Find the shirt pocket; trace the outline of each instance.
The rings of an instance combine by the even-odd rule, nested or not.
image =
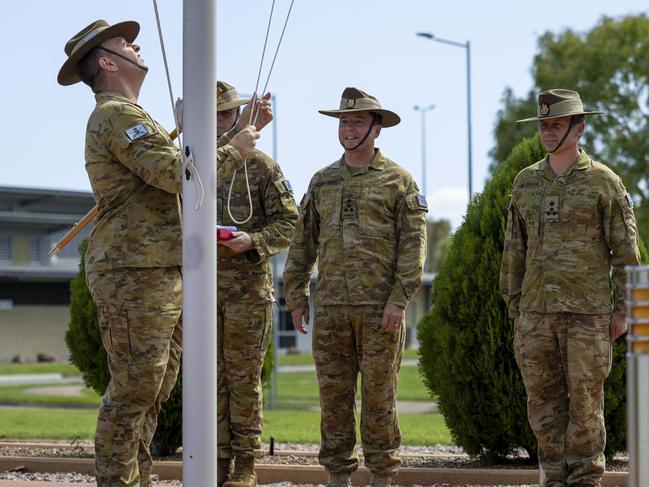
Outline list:
[[[342,186],[322,186],[317,195],[316,211],[319,217],[321,235],[329,234],[333,232],[338,233],[340,223],[340,219],[342,200]]]
[[[396,236],[394,202],[393,190],[389,188],[380,187],[365,187],[362,195],[359,201],[359,235],[390,240],[395,240]]]

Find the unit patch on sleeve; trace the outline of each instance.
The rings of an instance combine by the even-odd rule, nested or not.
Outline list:
[[[292,187],[289,181],[285,179],[283,182],[284,186],[287,191],[292,191]]]
[[[125,134],[131,142],[139,139],[149,134],[148,129],[144,125],[140,123],[129,128],[125,130]]]

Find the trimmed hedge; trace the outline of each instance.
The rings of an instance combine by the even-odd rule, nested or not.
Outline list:
[[[99,330],[97,310],[86,284],[85,275],[84,256],[88,241],[83,239],[79,247],[80,259],[79,272],[71,283],[70,322],[65,338],[70,354],[70,361],[78,367],[82,374],[84,382],[98,393],[103,394],[109,382],[109,374],[106,353],[101,342]],[[169,400],[164,403],[158,419],[158,427],[153,440],[152,451],[156,456],[172,455],[182,444],[182,373],[180,373]],[[269,387],[272,367],[273,344],[271,340],[262,371],[262,381],[264,388]]]
[[[514,148],[507,160],[501,164],[491,180],[485,186],[484,191],[473,198],[464,221],[452,237],[452,242],[433,283],[433,307],[418,325],[419,353],[419,368],[427,387],[436,400],[455,441],[471,455],[481,456],[488,464],[497,461],[517,447],[527,450],[532,457],[536,457],[536,440],[528,424],[524,386],[514,357],[513,346],[513,327],[498,289],[498,282],[506,222],[506,206],[515,176],[526,166],[543,158],[546,153],[536,136],[524,140]],[[611,373],[605,384],[605,416],[607,427],[607,457],[626,449],[626,431],[625,340],[619,339],[613,346],[614,355]],[[646,252],[641,242],[642,261],[646,263]]]

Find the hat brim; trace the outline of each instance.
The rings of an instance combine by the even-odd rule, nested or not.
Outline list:
[[[229,110],[233,108],[239,107],[246,104],[250,102],[250,99],[243,99],[239,98],[239,99],[232,100],[217,105],[217,112],[222,111]]]
[[[571,116],[586,115],[598,115],[605,114],[605,112],[599,111],[594,111],[592,112],[582,112],[562,114],[552,116],[540,117],[534,117],[518,120],[515,122],[518,123],[537,121],[553,119],[567,117]]]
[[[100,32],[89,41],[80,47],[69,56],[59,71],[57,78],[58,83],[65,86],[71,85],[81,81],[77,69],[77,65],[86,54],[106,40],[117,37],[123,37],[126,41],[130,43],[134,41],[139,33],[140,29],[139,23],[134,21],[124,21],[110,26]]]
[[[319,113],[328,116],[338,118],[343,114],[350,113],[369,112],[373,112],[381,115],[382,119],[381,125],[386,128],[394,126],[400,123],[401,119],[397,114],[389,110],[374,108],[369,108],[367,109],[358,109],[336,110],[319,110]]]

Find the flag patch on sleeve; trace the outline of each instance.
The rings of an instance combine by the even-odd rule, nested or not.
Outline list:
[[[125,130],[125,134],[131,142],[139,139],[149,134],[148,129],[144,125],[140,123],[133,126]]]

